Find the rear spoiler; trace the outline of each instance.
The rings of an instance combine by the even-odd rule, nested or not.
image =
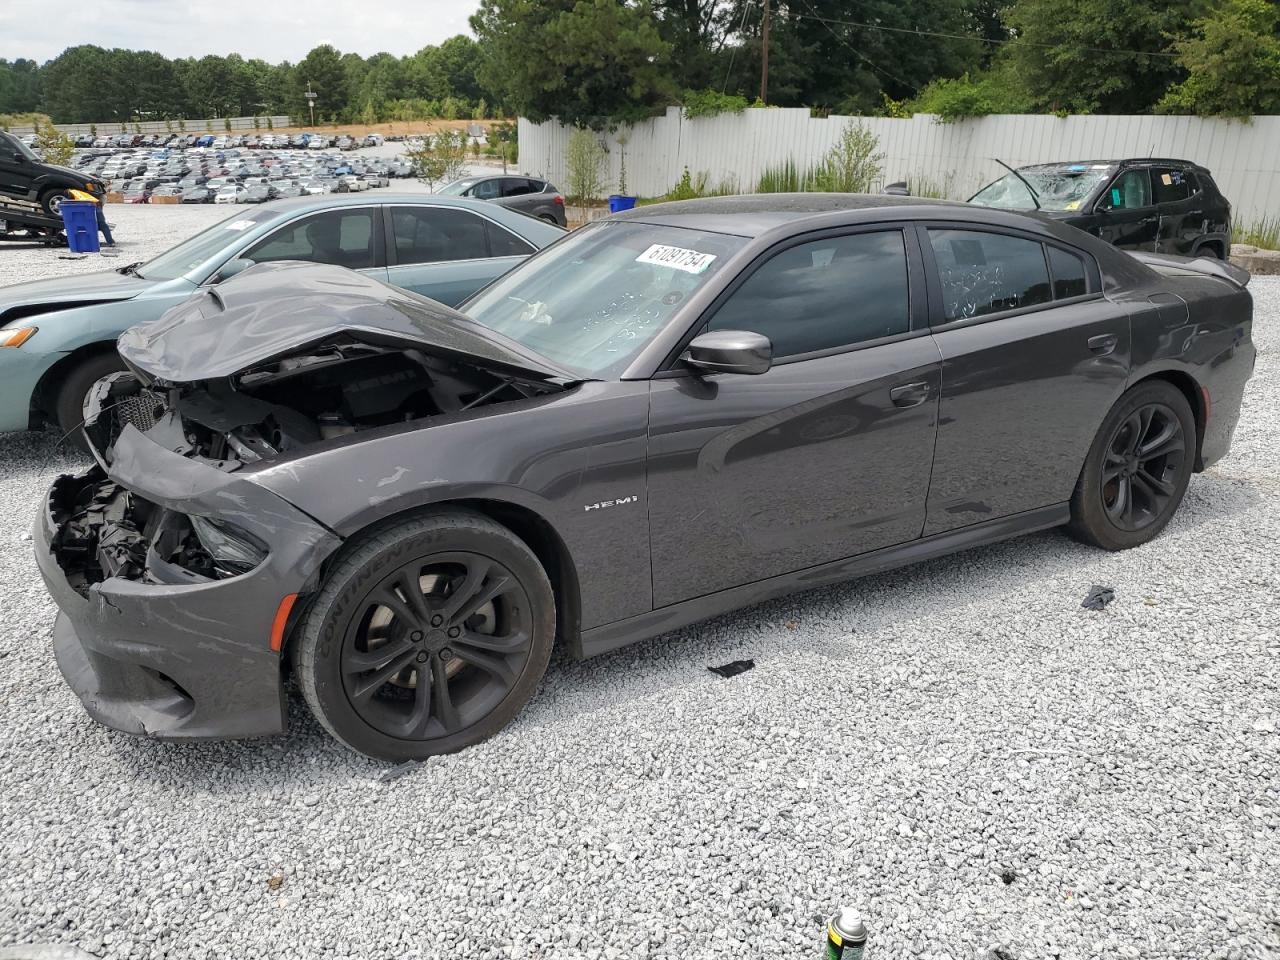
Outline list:
[[[1134,251],[1129,251],[1130,255],[1146,265],[1158,270],[1162,268],[1187,271],[1221,279],[1239,288],[1246,288],[1252,276],[1248,270],[1212,257],[1200,257],[1190,258],[1178,256]]]

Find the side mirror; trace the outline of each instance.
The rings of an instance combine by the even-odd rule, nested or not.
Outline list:
[[[221,283],[255,265],[254,261],[237,258],[228,262],[219,270],[214,279],[214,283]]]
[[[20,165],[25,165],[27,161],[25,155],[16,151],[12,153],[12,161]]]
[[[681,358],[685,364],[699,370],[708,372],[756,375],[766,373],[772,366],[772,344],[768,337],[751,331],[718,330],[706,332],[694,338]]]

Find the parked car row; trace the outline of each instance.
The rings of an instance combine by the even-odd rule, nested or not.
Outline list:
[[[77,169],[105,182],[109,191],[121,193],[126,203],[146,203],[153,197],[173,198],[183,203],[261,203],[269,200],[314,194],[356,192],[387,186],[393,178],[403,178],[414,174],[414,166],[403,159],[349,157],[333,153],[287,150],[250,153],[241,148],[219,151],[200,149],[185,151],[140,151],[84,152],[72,160]]]
[[[235,134],[189,133],[95,135],[81,134],[73,138],[76,148],[151,148],[162,147],[171,149],[204,148],[222,149],[231,148],[266,149],[301,148],[353,150],[363,147],[381,146],[386,138],[382,134],[371,133],[358,137],[347,135],[330,136],[324,133],[309,133],[293,134]],[[22,139],[30,145],[34,145],[36,137],[28,134]]]

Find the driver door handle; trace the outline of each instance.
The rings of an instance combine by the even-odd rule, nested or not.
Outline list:
[[[929,384],[924,381],[919,381],[900,385],[890,389],[890,398],[895,405],[902,408],[909,408],[923,403],[929,395]]]

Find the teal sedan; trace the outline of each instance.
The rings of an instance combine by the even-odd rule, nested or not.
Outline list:
[[[84,395],[99,378],[122,368],[114,341],[126,328],[155,319],[177,304],[255,263],[287,260],[341,265],[454,306],[534,252],[564,235],[564,229],[500,206],[469,199],[420,195],[377,197],[338,194],[278,201],[236,213],[150,261],[91,274],[22,283],[0,288],[0,431],[34,429],[53,422],[65,435],[79,426]]]

